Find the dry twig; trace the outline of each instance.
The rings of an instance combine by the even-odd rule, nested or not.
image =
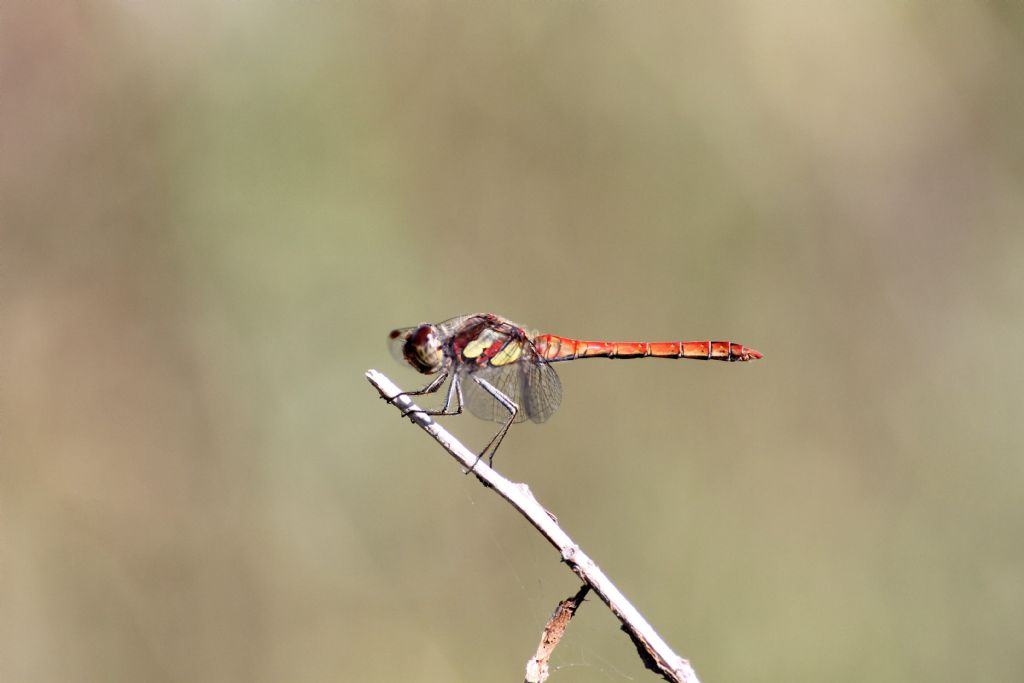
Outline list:
[[[527,662],[524,683],[544,683],[549,675],[549,668],[548,663],[552,654],[562,637],[568,624],[590,589],[590,585],[584,584],[576,594],[561,601],[556,608],[544,629],[535,655]]]
[[[429,416],[424,414],[407,396],[401,395],[401,389],[375,369],[366,373],[367,378],[383,398],[390,400],[415,423],[433,437],[445,450],[484,484],[492,489],[516,508],[560,553],[562,559],[576,575],[592,588],[620,621],[623,629],[632,640],[646,666],[673,683],[700,683],[697,675],[687,660],[674,653],[644,618],[600,569],[579,547],[538,502],[526,484],[514,483],[499,474],[458,441]]]

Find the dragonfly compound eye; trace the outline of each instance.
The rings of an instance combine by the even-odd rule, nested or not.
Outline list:
[[[441,370],[444,358],[441,341],[434,325],[424,324],[412,331],[405,344],[403,351],[405,359],[418,371],[424,374],[433,374]]]

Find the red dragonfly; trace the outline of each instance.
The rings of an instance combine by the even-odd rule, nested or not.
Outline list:
[[[723,341],[642,342],[605,342],[583,341],[548,334],[532,335],[520,326],[498,315],[482,313],[455,317],[443,322],[393,330],[389,335],[392,353],[400,362],[405,361],[420,373],[437,376],[422,389],[402,393],[409,396],[435,393],[451,377],[446,399],[441,409],[421,411],[429,415],[460,415],[465,405],[475,416],[503,424],[479,456],[478,460],[490,451],[489,463],[510,426],[527,418],[538,423],[546,421],[557,409],[561,401],[561,383],[551,363],[587,358],[684,358],[733,362],[760,359],[763,354],[740,344]]]

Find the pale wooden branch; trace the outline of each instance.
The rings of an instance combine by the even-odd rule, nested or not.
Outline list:
[[[559,602],[543,631],[536,653],[527,663],[524,683],[545,683],[549,675],[549,667],[548,663],[553,652],[559,643],[570,621],[590,590],[589,584],[583,584],[579,591],[574,595]]]
[[[687,660],[674,653],[660,636],[591,559],[580,548],[536,499],[526,484],[512,482],[498,473],[456,439],[429,416],[424,414],[407,396],[401,395],[401,389],[377,370],[370,370],[365,375],[382,397],[389,400],[432,437],[465,468],[470,471],[486,486],[491,488],[512,505],[560,552],[562,559],[576,575],[592,588],[620,621],[623,629],[632,640],[646,666],[673,683],[700,683],[697,675]]]

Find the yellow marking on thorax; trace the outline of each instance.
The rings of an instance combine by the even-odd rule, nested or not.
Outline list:
[[[492,346],[494,342],[503,339],[503,335],[499,335],[494,330],[486,329],[478,337],[465,346],[463,352],[463,356],[467,358],[477,358],[485,351]]]
[[[478,358],[484,350],[490,346],[490,342],[486,343],[479,339],[475,339],[464,347],[463,352],[463,356],[467,358]]]
[[[523,344],[516,342],[510,342],[496,354],[490,361],[492,365],[499,366],[514,362],[521,356]]]

